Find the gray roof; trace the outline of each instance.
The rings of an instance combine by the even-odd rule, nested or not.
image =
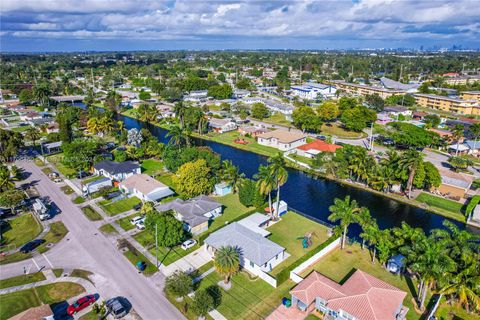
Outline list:
[[[215,201],[204,195],[200,195],[200,196],[187,200],[176,199],[167,203],[155,206],[155,209],[160,212],[168,211],[169,210],[173,210],[182,216],[184,221],[193,227],[202,223],[210,219],[204,215],[205,214],[222,206],[222,204]]]
[[[286,249],[236,222],[234,222],[213,233],[205,239],[205,243],[217,249],[223,246],[233,246],[238,248],[241,250],[241,254],[247,259],[255,263],[256,265],[261,266],[271,260],[271,259],[285,250]]]
[[[472,150],[480,149],[480,140],[478,141],[470,140],[466,140],[468,141],[464,141],[464,145],[465,144]]]
[[[97,170],[103,170],[113,175],[120,173],[132,172],[133,171],[137,170],[139,167],[138,163],[131,161],[117,162],[106,160],[98,163],[93,166]]]
[[[62,141],[58,141],[58,142],[47,143],[43,144],[43,147],[49,149],[55,148],[59,148],[62,144]]]
[[[419,84],[404,84],[400,82],[384,77],[383,76],[380,80],[383,86],[390,89],[401,90],[405,90],[416,89],[421,85]]]

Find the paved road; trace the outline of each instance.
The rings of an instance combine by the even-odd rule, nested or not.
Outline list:
[[[133,307],[143,319],[184,319],[183,315],[172,305],[168,301],[162,294],[163,278],[158,272],[155,277],[147,278],[137,272],[134,267],[116,248],[113,242],[98,231],[96,224],[89,221],[77,206],[73,204],[69,198],[65,196],[58,186],[47,178],[33,162],[21,161],[16,164],[32,174],[27,180],[34,182],[41,196],[48,196],[59,207],[62,212],[56,219],[61,219],[69,231],[65,239],[44,255],[38,255],[32,259],[0,267],[0,278],[5,278],[23,273],[24,266],[33,270],[44,265],[47,268],[82,268],[95,272],[94,280],[101,296],[106,299],[116,295],[125,297],[132,303]]]

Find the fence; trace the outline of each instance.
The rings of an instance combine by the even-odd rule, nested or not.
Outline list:
[[[264,272],[260,272],[256,274],[263,280],[275,288],[277,287],[277,280],[271,276]]]
[[[334,225],[322,220],[315,217],[313,217],[305,213],[290,207],[289,206],[288,210],[300,215],[311,220],[323,225],[326,227],[330,229],[332,229],[335,227]]]

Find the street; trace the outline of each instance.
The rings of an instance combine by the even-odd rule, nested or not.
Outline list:
[[[72,269],[76,268],[89,270],[94,273],[93,279],[100,295],[104,300],[116,296],[122,296],[128,299],[142,319],[184,319],[183,315],[165,298],[162,291],[164,277],[159,273],[152,277],[148,278],[138,273],[136,269],[122,254],[116,247],[114,242],[103,235],[98,229],[96,224],[88,220],[81,211],[60,189],[56,184],[46,177],[33,161],[23,160],[15,164],[31,174],[24,183],[32,182],[41,196],[48,196],[59,208],[62,213],[55,218],[61,220],[70,231],[63,240],[45,254],[37,255],[33,258],[15,263],[0,266],[0,278],[3,279],[23,274],[24,268],[33,272],[42,267]]]

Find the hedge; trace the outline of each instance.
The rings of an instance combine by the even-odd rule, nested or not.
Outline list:
[[[327,246],[336,240],[337,238],[336,236],[332,236],[326,241],[315,248],[314,250],[310,251],[281,271],[277,274],[276,278],[277,282],[277,286],[279,286],[290,278],[290,272],[304,262],[319,252]]]
[[[467,217],[469,216],[476,206],[480,201],[480,195],[476,195],[472,197],[465,209],[465,213]]]

